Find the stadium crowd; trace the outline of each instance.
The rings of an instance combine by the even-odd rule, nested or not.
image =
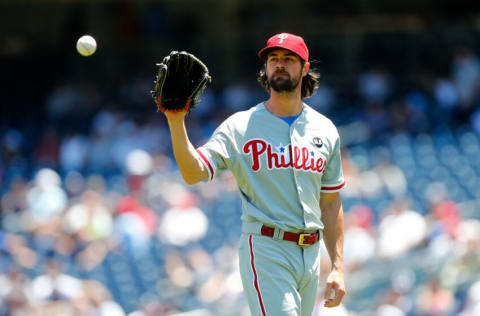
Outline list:
[[[198,315],[248,315],[238,270],[236,243],[240,233],[240,202],[233,177],[227,172],[212,182],[188,187],[181,180],[171,153],[169,135],[165,120],[150,101],[151,78],[132,77],[106,92],[95,85],[66,80],[56,83],[44,101],[47,123],[31,128],[3,126],[0,132],[0,315],[123,315],[136,316],[171,315],[198,309]],[[400,84],[386,67],[372,66],[356,78],[355,85],[345,87],[322,81],[317,93],[305,102],[332,118],[339,127],[343,143],[343,162],[347,185],[342,194],[346,214],[345,261],[347,272],[347,292],[344,305],[332,310],[323,310],[320,295],[316,315],[407,316],[454,315],[469,316],[480,315],[480,217],[478,213],[480,194],[480,61],[473,50],[460,46],[455,49],[449,76],[421,73]],[[220,121],[231,113],[254,105],[265,97],[259,86],[240,80],[218,91],[208,88],[198,108],[190,114],[187,122],[193,143],[199,145],[206,141]],[[329,270],[328,254],[323,251],[322,276]]]

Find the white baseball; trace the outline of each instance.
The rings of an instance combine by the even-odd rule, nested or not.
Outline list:
[[[92,36],[88,35],[84,35],[78,39],[76,46],[77,50],[81,55],[85,56],[89,56],[93,54],[96,51],[97,45],[96,41]]]

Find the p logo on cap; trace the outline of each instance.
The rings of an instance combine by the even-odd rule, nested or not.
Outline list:
[[[298,55],[302,59],[307,63],[309,59],[309,52],[303,38],[299,36],[293,34],[287,33],[281,33],[273,36],[267,41],[267,45],[259,51],[258,55],[260,59],[265,60],[268,52],[272,49],[277,48],[281,48],[289,50]]]
[[[279,44],[282,44],[284,39],[288,38],[288,34],[282,33],[283,34],[279,34],[277,37],[280,39]]]

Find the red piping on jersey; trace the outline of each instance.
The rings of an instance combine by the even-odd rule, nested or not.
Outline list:
[[[250,251],[251,259],[251,264],[254,275],[254,284],[258,297],[258,298],[262,313],[263,316],[266,316],[266,314],[263,302],[259,288],[258,283],[258,279],[254,263],[254,258],[252,240],[252,235],[250,235],[249,240]]]
[[[344,188],[345,182],[341,183],[343,184],[333,187],[321,187],[321,190],[337,190],[342,188],[343,186]]]
[[[197,152],[201,157],[207,165],[208,169],[209,168],[211,176],[210,179],[211,181],[213,178],[213,173],[214,175],[213,169],[209,161],[208,160],[199,149],[196,150]]]

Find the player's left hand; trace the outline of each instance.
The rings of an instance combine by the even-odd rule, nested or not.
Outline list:
[[[162,63],[156,64],[159,68],[154,88],[151,92],[152,98],[157,105],[157,109],[162,112],[189,111],[195,107],[199,101],[199,99],[205,88],[207,83],[211,81],[208,69],[204,63],[192,54],[182,51],[173,51],[163,59]]]
[[[325,293],[325,301],[324,306],[329,308],[339,306],[346,292],[345,290],[344,277],[344,272],[336,270],[332,270],[329,275],[327,279],[327,285]]]

